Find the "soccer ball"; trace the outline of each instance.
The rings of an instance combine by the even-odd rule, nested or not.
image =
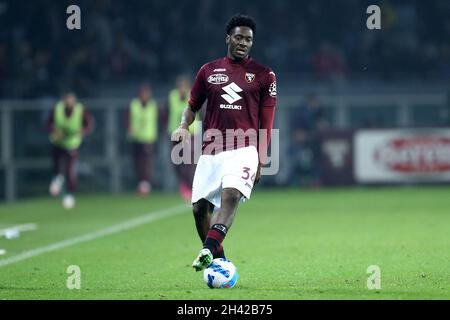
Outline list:
[[[222,258],[216,258],[209,267],[204,270],[204,280],[208,287],[213,288],[231,288],[235,285],[237,281],[238,275],[237,269],[232,262]]]

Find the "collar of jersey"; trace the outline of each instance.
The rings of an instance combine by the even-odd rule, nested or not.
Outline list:
[[[249,63],[251,59],[251,58],[249,55],[247,58],[240,61],[236,61],[232,59],[227,56],[225,56],[226,61],[231,64],[234,65],[245,65]]]

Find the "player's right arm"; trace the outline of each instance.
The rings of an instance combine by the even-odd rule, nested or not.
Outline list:
[[[172,141],[175,145],[183,141],[189,137],[189,126],[195,121],[196,112],[200,110],[202,106],[206,99],[206,91],[204,71],[204,65],[198,72],[191,90],[189,102],[187,107],[183,111],[179,127],[172,135]]]
[[[55,127],[55,123],[54,116],[56,106],[54,106],[50,112],[48,116],[46,124],[46,128],[49,133],[52,137],[53,139],[58,140],[62,139],[64,137],[64,133],[59,129]]]
[[[186,130],[188,130],[190,125],[194,122],[196,113],[195,110],[194,112],[189,104],[184,110],[182,114],[182,116],[180,124],[180,128],[182,128]]]
[[[180,124],[178,128],[172,135],[172,141],[175,145],[185,140],[189,135],[189,127],[193,122],[195,118],[195,112],[192,110],[190,105],[188,105],[183,111]]]

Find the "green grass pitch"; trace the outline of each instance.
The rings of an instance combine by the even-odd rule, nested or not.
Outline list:
[[[178,214],[121,231],[34,256],[12,264],[0,266],[0,299],[450,299],[450,187],[407,187],[399,188],[344,189],[311,191],[291,190],[255,190],[251,200],[240,205],[236,219],[224,243],[227,256],[237,266],[239,273],[238,284],[232,289],[210,289],[204,284],[201,273],[194,272],[190,265],[201,247],[189,207],[181,208]],[[0,204],[0,227],[13,224],[37,223],[39,229],[22,233],[18,239],[0,238],[0,249],[6,249],[6,254],[0,256],[0,262],[28,251],[101,230],[153,211],[183,205],[178,196],[155,193],[144,199],[133,195],[84,195],[78,197],[77,207],[71,211],[63,211],[59,199],[35,199],[8,205]],[[376,264],[381,268],[381,290],[367,289],[367,267]],[[71,265],[78,265],[81,270],[81,289],[70,290],[65,286],[68,276],[67,267]]]

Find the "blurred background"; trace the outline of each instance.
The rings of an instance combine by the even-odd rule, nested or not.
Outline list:
[[[50,146],[45,125],[49,113],[64,91],[73,90],[95,119],[95,130],[83,143],[77,168],[80,192],[120,192],[134,190],[135,179],[124,121],[125,110],[143,82],[149,83],[159,111],[158,129],[159,135],[155,146],[154,177],[153,185],[156,190],[177,191],[176,173],[170,162],[170,144],[167,132],[167,103],[169,91],[174,88],[176,76],[185,75],[192,80],[201,65],[226,54],[224,25],[232,14],[239,12],[251,15],[258,21],[252,56],[257,60],[272,67],[277,74],[278,104],[275,127],[280,129],[280,170],[278,175],[263,177],[263,187],[284,186],[299,188],[377,184],[449,183],[450,174],[450,2],[446,0],[422,1],[363,1],[359,0],[271,1],[154,0],[150,1],[8,1],[0,0],[0,201],[47,195],[51,177]],[[382,15],[382,30],[368,30],[366,8],[372,4],[380,5]],[[68,30],[66,7],[75,3],[81,7],[81,30]]]

